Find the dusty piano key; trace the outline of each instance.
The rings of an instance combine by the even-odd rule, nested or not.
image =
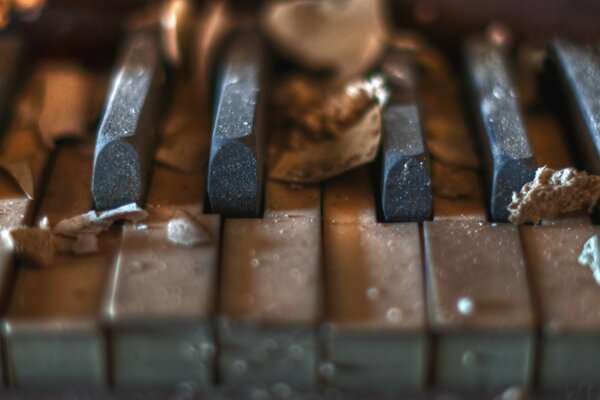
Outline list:
[[[183,382],[202,388],[213,383],[215,344],[210,319],[213,314],[216,297],[216,279],[220,224],[219,215],[202,215],[206,175],[204,165],[195,171],[184,173],[171,168],[155,165],[146,208],[151,214],[143,223],[125,225],[118,261],[114,269],[107,293],[105,312],[111,331],[112,379],[116,387],[155,387],[168,388]],[[198,129],[195,134],[202,135]]]
[[[180,383],[190,383],[198,387],[210,385],[213,379],[215,348],[210,322],[214,301],[216,282],[216,268],[219,234],[219,215],[202,215],[197,204],[186,211],[164,209],[160,211],[170,216],[151,217],[142,224],[125,226],[117,264],[111,280],[106,310],[111,328],[112,370],[114,385],[119,388],[134,387],[173,387]],[[202,235],[195,244],[175,243],[169,239],[170,232],[179,221],[201,231]],[[152,185],[160,183],[156,177]]]
[[[324,190],[324,251],[326,286],[326,324],[323,331],[324,345],[324,361],[319,371],[327,385],[334,388],[358,391],[410,391],[418,389],[424,384],[428,357],[428,346],[425,329],[425,313],[419,226],[415,223],[377,223],[374,213],[375,203],[368,172],[363,169],[345,175],[327,184]]]
[[[259,36],[254,33],[243,32],[235,35],[227,45],[217,81],[208,180],[208,195],[213,212],[233,217],[256,217],[260,214],[263,188],[264,150],[264,106],[266,93],[265,88],[265,48]]]
[[[316,386],[318,357],[316,325],[321,316],[321,242],[320,191],[317,185],[298,188],[267,180],[265,215],[263,219],[227,219],[224,226],[218,325],[220,382],[226,387],[238,390],[250,390],[257,395],[271,392],[276,395],[298,388],[308,388]]]
[[[158,36],[153,30],[131,32],[125,43],[120,60],[115,71],[98,131],[92,181],[92,191],[96,209],[109,209],[133,202],[142,203],[146,194],[146,189],[155,133],[155,125],[159,115],[161,99],[161,87],[165,80]]]
[[[390,99],[383,112],[383,128],[381,192],[381,207],[386,221],[421,221],[430,217],[432,206],[431,173],[429,163],[429,157],[424,141],[417,95],[417,72],[409,55],[399,51],[390,51],[383,61],[382,71],[390,89]]]
[[[529,385],[532,372],[534,344],[534,319],[523,257],[517,227],[506,224],[490,224],[478,221],[458,220],[425,222],[424,230],[429,310],[429,320],[436,339],[436,352],[433,371],[435,384],[443,388],[482,391],[500,389],[515,385],[524,386]]]
[[[118,230],[110,230],[99,237],[99,252],[87,255],[74,255],[70,253],[57,253],[51,265],[39,267],[25,263],[20,266],[4,323],[4,331],[6,343],[6,361],[10,384],[16,387],[40,388],[45,387],[104,387],[107,381],[106,372],[106,350],[98,316],[102,291],[106,282],[107,269],[113,261],[119,237]],[[93,152],[93,146],[87,144],[65,145],[60,147],[44,198],[40,205],[37,220],[47,217],[51,227],[63,219],[89,210],[93,204],[89,190]]]
[[[536,299],[540,311],[541,339],[538,361],[537,374],[538,385],[543,390],[566,388],[586,388],[600,385],[598,371],[600,367],[600,318],[596,305],[600,303],[600,289],[591,269],[578,263],[578,257],[588,239],[593,236],[600,234],[598,227],[587,224],[556,226],[529,226],[521,228],[521,235]]]
[[[600,173],[600,105],[597,100],[600,95],[600,47],[578,46],[565,41],[555,41],[550,47],[550,54],[568,102],[568,108],[573,124],[572,136],[585,169],[594,174]]]
[[[22,81],[24,77],[25,67],[23,64],[24,50],[24,44],[22,38],[12,35],[1,35],[0,40],[0,133],[6,128],[11,110],[12,103]]]
[[[490,214],[493,221],[506,221],[508,217],[507,205],[511,202],[513,191],[519,191],[524,184],[532,180],[536,168],[535,161],[517,102],[515,91],[505,59],[504,50],[490,39],[473,38],[467,41],[464,50],[468,76],[474,107],[474,113],[478,121],[478,127],[487,165],[487,181],[489,188]]]

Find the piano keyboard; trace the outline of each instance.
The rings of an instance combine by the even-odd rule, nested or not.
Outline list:
[[[158,52],[158,36],[152,31],[130,31],[109,79],[102,73],[86,71],[87,85],[79,81],[83,66],[64,64],[57,74],[45,74],[51,62],[42,59],[25,78],[21,42],[13,36],[0,36],[0,106],[7,127],[0,141],[0,160],[29,163],[34,189],[31,197],[6,170],[0,174],[0,225],[3,229],[56,223],[92,209],[109,209],[136,201],[150,213],[144,221],[119,223],[99,236],[98,252],[87,254],[57,253],[50,265],[42,267],[12,258],[4,242],[0,248],[0,298],[2,302],[2,371],[5,390],[152,390],[241,393],[254,399],[285,398],[304,393],[406,393],[444,391],[455,393],[497,393],[516,388],[536,392],[584,390],[600,385],[600,289],[590,270],[576,262],[586,240],[600,231],[587,215],[547,220],[536,226],[517,226],[506,223],[511,194],[533,178],[537,166],[580,168],[600,173],[600,49],[558,41],[549,45],[545,79],[531,101],[522,101],[524,78],[513,74],[517,61],[503,44],[483,35],[465,40],[459,64],[423,62],[419,54],[394,49],[385,55],[381,70],[390,87],[390,100],[383,111],[381,156],[378,161],[317,185],[291,185],[267,178],[270,84],[279,73],[268,68],[268,50],[259,35],[242,31],[228,41],[219,63],[213,109],[198,99],[189,77],[166,71]],[[191,148],[178,147],[175,156],[190,151],[197,159],[186,172],[162,161],[174,142],[188,138]],[[168,240],[176,221],[192,221],[199,232],[193,244]],[[43,143],[38,132],[62,129],[93,131],[57,141],[54,149]],[[106,94],[102,114],[92,92],[101,86]],[[57,84],[67,77],[80,84]],[[526,77],[537,75],[530,64]]]

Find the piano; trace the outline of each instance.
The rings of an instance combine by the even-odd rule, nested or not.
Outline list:
[[[537,167],[574,168],[600,174],[600,52],[598,31],[586,23],[573,35],[573,24],[563,31],[545,19],[555,8],[540,16],[541,32],[519,21],[514,38],[498,25],[470,27],[450,41],[441,28],[422,49],[390,48],[375,69],[389,82],[389,101],[382,109],[382,144],[376,161],[319,183],[293,185],[268,177],[273,155],[268,150],[274,82],[295,67],[273,55],[273,48],[256,30],[232,30],[215,51],[214,68],[189,59],[190,68],[174,69],[162,57],[163,38],[154,25],[139,24],[116,34],[114,22],[102,33],[87,34],[84,25],[103,13],[82,20],[82,42],[53,53],[39,44],[60,45],[39,35],[49,29],[22,20],[0,34],[0,108],[3,130],[0,142],[0,317],[2,328],[0,397],[10,399],[49,398],[234,398],[267,399],[376,397],[406,399],[594,399],[600,382],[600,285],[578,258],[587,240],[600,233],[597,212],[544,220],[538,225],[507,223],[512,194],[534,178]],[[69,250],[58,250],[44,266],[35,257],[17,257],[8,230],[46,229],[95,209],[94,216],[132,202],[146,211],[145,219],[119,221],[90,239],[90,232],[60,238]],[[435,30],[435,1],[417,7],[410,24],[403,13],[409,1],[397,1],[385,8],[398,24],[429,34]],[[141,2],[109,3],[123,12]],[[58,10],[77,9],[76,2],[61,1]],[[240,19],[248,17],[249,3],[240,2]],[[564,34],[553,38],[545,28]],[[588,7],[599,18],[596,5]]]

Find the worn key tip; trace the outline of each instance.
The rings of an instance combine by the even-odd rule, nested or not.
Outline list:
[[[134,201],[140,203],[143,197],[143,192],[142,183],[144,180],[142,174],[142,166],[136,151],[129,143],[121,141],[115,141],[108,144],[98,152],[94,165],[94,169],[92,185],[92,191],[96,208],[101,210],[115,208]]]

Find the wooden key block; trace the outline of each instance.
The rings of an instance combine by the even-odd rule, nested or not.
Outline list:
[[[323,330],[324,359],[320,369],[321,376],[327,386],[361,392],[383,391],[390,392],[416,390],[424,384],[427,361],[428,342],[425,332],[425,314],[419,226],[413,223],[378,223],[373,216],[375,205],[371,183],[368,179],[357,179],[369,177],[363,168],[329,182],[325,185],[324,251],[326,286],[326,323]]]
[[[119,238],[119,229],[115,228],[99,236],[99,252],[87,255],[75,255],[67,253],[56,254],[51,266],[39,267],[25,263],[20,267],[4,324],[6,343],[6,357],[10,383],[16,387],[44,388],[53,387],[90,387],[101,388],[107,385],[105,343],[98,317],[98,311],[106,278],[107,267],[113,262]],[[55,165],[49,180],[46,195],[40,206],[37,220],[47,216],[52,226],[59,220],[90,210],[92,203],[89,187],[93,152],[90,144],[64,145],[59,149]]]
[[[328,325],[324,331],[327,349],[326,356],[333,364],[335,370],[329,377],[326,364],[322,370],[329,385],[342,389],[365,391],[398,391],[415,390],[423,385],[427,358],[427,340],[425,334],[425,309],[423,299],[423,283],[419,232],[417,224],[409,223],[360,225],[327,223],[324,228],[325,260],[327,283]]]
[[[453,221],[436,221],[424,224],[425,250],[427,269],[427,284],[429,307],[429,320],[435,335],[436,347],[434,366],[434,382],[442,388],[464,390],[493,390],[515,385],[529,385],[532,372],[534,333],[533,326],[534,320],[523,257],[517,227],[510,225],[457,220]]]
[[[539,386],[545,390],[564,388],[583,388],[600,385],[598,372],[600,368],[600,316],[596,305],[600,303],[600,288],[589,267],[578,264],[578,257],[585,243],[591,236],[600,234],[600,229],[590,224],[573,224],[569,225],[539,226],[525,226],[520,229],[537,303],[539,307],[542,332],[538,371]]]
[[[152,218],[139,224],[128,225],[124,228],[118,261],[112,276],[105,309],[108,320],[112,328],[113,379],[116,387],[172,387],[181,382],[192,382],[204,386],[212,384],[215,347],[210,322],[214,305],[216,278],[216,266],[220,219],[218,215],[203,215],[196,218],[210,238],[207,242],[189,247],[170,242],[167,237],[168,222]]]
[[[221,381],[226,387],[247,390],[254,389],[275,390],[282,385],[288,388],[307,388],[316,386],[318,357],[316,325],[321,315],[321,243],[320,198],[318,187],[310,186],[300,189],[293,189],[284,184],[268,180],[265,219],[227,219],[224,226],[218,333],[220,342],[219,369]]]

